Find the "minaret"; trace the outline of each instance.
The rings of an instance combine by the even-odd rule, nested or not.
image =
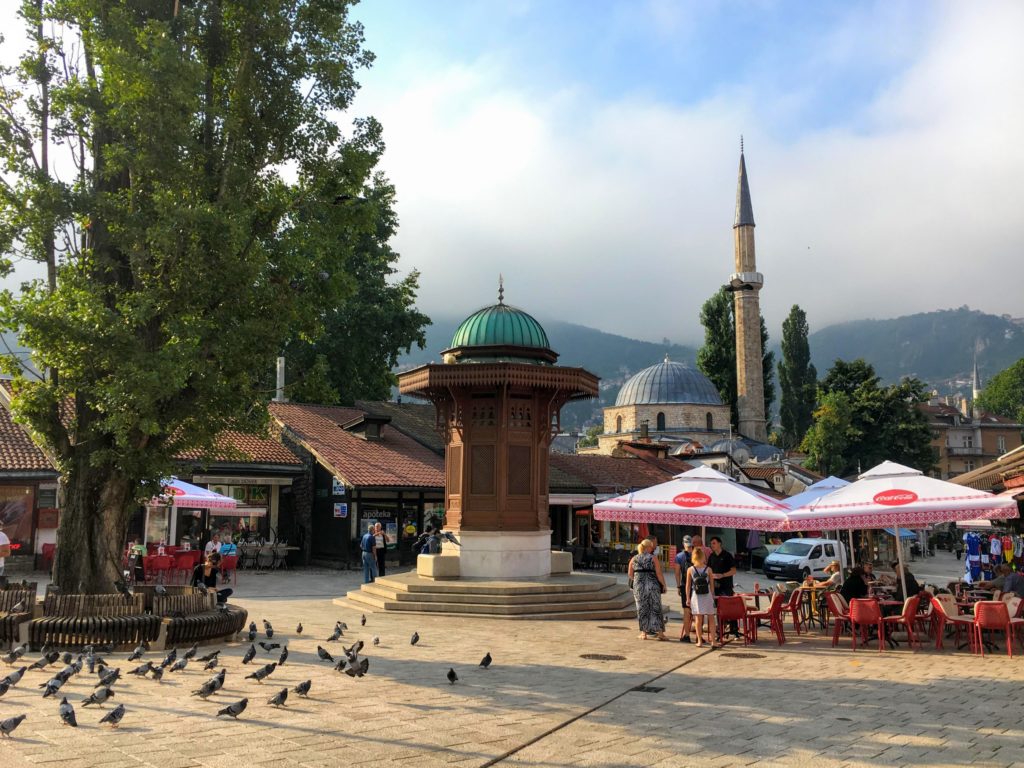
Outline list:
[[[741,146],[734,226],[735,271],[730,277],[729,289],[734,292],[735,333],[736,343],[738,431],[744,436],[762,441],[768,440],[764,407],[762,347],[760,327],[759,292],[763,285],[763,275],[756,271],[754,229],[755,225],[753,216],[741,136]]]
[[[976,409],[976,403],[982,392],[982,384],[977,359],[977,351],[975,349],[972,379],[972,409]]]

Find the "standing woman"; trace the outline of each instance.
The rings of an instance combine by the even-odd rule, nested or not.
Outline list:
[[[711,571],[707,563],[707,557],[703,549],[695,546],[691,555],[692,564],[686,573],[686,589],[690,597],[690,611],[696,619],[697,647],[703,647],[703,628],[705,616],[708,622],[709,640],[712,644],[712,648],[719,648],[712,642],[715,635],[716,608]]]
[[[638,554],[631,559],[628,569],[628,575],[635,597],[640,633],[639,638],[645,640],[652,636],[659,640],[667,640],[664,633],[665,625],[661,605],[661,595],[668,592],[660,562],[653,556],[654,544],[650,539],[645,539],[636,546]]]
[[[385,563],[388,539],[381,523],[377,522],[375,525],[374,537],[375,535],[375,554],[377,562],[378,576],[383,577],[385,574]]]

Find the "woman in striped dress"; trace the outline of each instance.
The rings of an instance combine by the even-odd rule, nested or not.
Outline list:
[[[660,562],[653,554],[655,544],[649,539],[644,539],[637,547],[638,554],[630,560],[628,574],[635,598],[641,639],[652,637],[666,641],[664,619],[662,614],[661,597],[667,590]]]

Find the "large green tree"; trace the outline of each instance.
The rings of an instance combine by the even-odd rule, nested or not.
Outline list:
[[[987,382],[976,403],[980,409],[1014,419],[1019,423],[1024,423],[1024,358],[994,376]]]
[[[820,383],[818,397],[820,405],[814,412],[814,421],[804,437],[801,448],[809,455],[809,464],[821,472],[844,475],[867,469],[885,460],[890,460],[926,471],[933,469],[937,457],[931,444],[932,432],[924,415],[916,406],[929,398],[925,383],[910,377],[890,386],[881,386],[873,367],[862,359],[850,362],[837,360]]]
[[[734,301],[732,294],[723,286],[701,306],[700,320],[705,330],[705,341],[697,353],[697,367],[712,381],[724,402],[730,404],[732,425],[738,424],[737,401],[737,385]],[[771,407],[774,401],[774,352],[768,350],[769,337],[763,315],[760,319],[760,330],[762,345],[762,368],[764,387],[764,404],[766,418],[770,420]]]
[[[794,305],[783,324],[781,345],[782,359],[778,365],[780,396],[779,418],[782,429],[782,439],[784,447],[791,448],[799,445],[811,424],[816,399],[817,373],[811,359],[808,338],[809,329],[805,313],[798,305]]]
[[[347,200],[372,197],[382,185],[372,175],[382,149],[379,126],[371,119],[358,120],[344,133],[336,121],[353,103],[357,70],[371,63],[360,26],[348,18],[349,0],[29,0],[21,6],[31,47],[21,65],[0,72],[0,150],[6,173],[0,178],[0,250],[11,257],[45,262],[48,278],[3,295],[0,307],[4,327],[18,332],[42,377],[14,368],[14,412],[46,446],[62,472],[62,509],[55,579],[67,591],[107,592],[118,574],[128,517],[140,499],[155,491],[180,449],[212,446],[219,431],[259,427],[265,417],[266,373],[288,339],[318,337],[323,312],[358,290],[358,277],[348,273],[351,249],[377,222]]]

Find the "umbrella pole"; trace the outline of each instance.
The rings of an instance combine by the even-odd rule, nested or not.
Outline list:
[[[701,539],[705,546],[707,546],[706,539],[706,528],[705,526],[701,526]]]
[[[854,547],[853,530],[852,528],[848,530],[850,549],[850,568],[855,567],[856,563],[856,559]]]
[[[900,539],[900,530],[898,526],[895,528],[898,559],[898,563],[900,571],[900,579],[902,586],[902,591],[905,601],[908,596],[906,589],[905,568],[904,563],[902,543]]]

